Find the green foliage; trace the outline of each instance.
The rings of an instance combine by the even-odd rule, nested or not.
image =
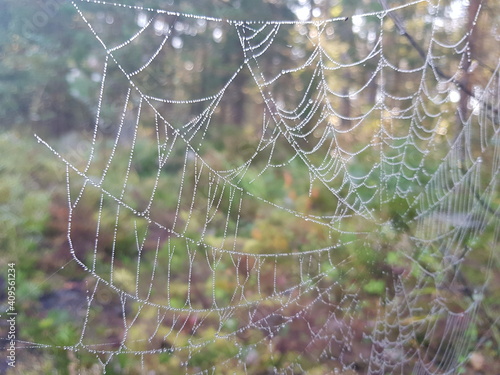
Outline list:
[[[253,77],[245,67],[228,86],[212,117],[192,140],[184,124],[207,109],[197,102],[186,107],[155,103],[167,122],[181,133],[158,177],[158,136],[165,136],[168,148],[174,134],[157,134],[155,113],[147,114],[138,134],[130,170],[128,140],[117,142],[116,155],[108,169],[106,163],[114,141],[129,82],[110,59],[94,159],[87,173],[94,183],[107,171],[100,187],[87,186],[75,210],[71,231],[82,247],[75,257],[95,272],[109,282],[109,261],[114,253],[113,287],[143,297],[148,293],[149,281],[137,284],[137,244],[153,226],[130,210],[120,209],[118,231],[113,232],[117,218],[117,202],[102,196],[101,187],[130,204],[140,214],[153,202],[147,215],[168,227],[178,207],[177,234],[163,232],[158,253],[154,244],[145,244],[140,271],[149,277],[157,261],[163,272],[156,271],[151,300],[178,310],[188,307],[208,309],[216,305],[227,306],[240,297],[251,304],[293,280],[303,288],[313,285],[311,295],[334,283],[329,306],[341,315],[352,310],[340,296],[352,294],[364,300],[355,310],[370,328],[384,299],[395,297],[397,281],[432,280],[413,292],[424,315],[430,308],[431,297],[461,312],[473,298],[482,298],[477,317],[464,336],[491,356],[497,356],[500,339],[494,312],[499,309],[500,294],[491,271],[499,266],[488,250],[498,241],[494,216],[480,235],[462,231],[456,254],[469,254],[464,263],[449,265],[438,246],[415,244],[417,206],[411,204],[439,167],[453,137],[451,129],[456,114],[444,115],[432,145],[416,135],[407,135],[408,120],[392,118],[388,108],[376,108],[375,120],[366,117],[357,129],[347,120],[335,124],[335,150],[344,149],[342,169],[354,179],[341,181],[339,195],[358,208],[361,200],[375,216],[369,221],[348,213],[339,223],[327,221],[340,210],[339,199],[312,174],[308,165],[321,166],[324,161],[323,148],[301,160],[285,139],[278,139],[272,153],[268,147],[255,157],[257,143],[271,135],[276,124],[267,118],[269,129],[262,129],[262,94],[251,84]],[[21,340],[71,347],[79,342],[82,324],[68,310],[44,309],[40,302],[46,294],[63,289],[62,282],[65,278],[84,283],[91,282],[69,254],[66,238],[68,213],[63,163],[18,128],[35,128],[37,133],[60,135],[78,129],[77,142],[69,136],[58,141],[63,156],[72,155],[71,164],[85,171],[102,73],[103,49],[67,2],[48,13],[42,9],[45,2],[21,0],[0,3],[0,90],[2,128],[11,130],[0,135],[0,258],[17,263]],[[193,38],[189,19],[172,32],[184,42],[181,54],[168,44],[149,70],[135,81],[141,90],[163,98],[206,98],[222,88],[245,59],[233,25],[206,22],[206,31]],[[231,342],[218,336],[236,332],[242,323],[237,318],[228,320],[216,331],[211,317],[195,332],[185,313],[178,313],[190,328],[160,326],[158,335],[169,337],[153,348],[168,348],[173,336],[179,346],[191,344],[190,340],[210,343],[190,354],[189,363],[204,370],[242,352],[242,360],[258,355],[260,363],[248,365],[251,372],[270,373],[274,367],[293,363],[298,353],[286,343],[271,356],[265,349],[258,352],[252,346],[265,332],[247,338],[243,333]],[[384,30],[386,61],[397,67],[419,68],[423,58],[405,41],[390,21],[380,24],[380,17],[366,16],[362,32],[356,32],[352,18],[336,27],[324,49],[337,61],[348,66],[370,52],[369,34]],[[206,179],[201,181],[193,206],[190,199],[196,184],[192,178],[183,180],[184,160],[197,157],[183,141],[187,139],[202,159],[215,169],[224,172],[251,160],[243,179],[233,176],[230,182],[251,194],[286,208],[280,211],[267,204],[247,205],[240,210],[229,186],[220,195],[219,213],[214,216],[210,230],[205,233],[205,205],[210,192]],[[176,2],[177,11],[241,19],[292,19],[295,1],[230,1]],[[365,115],[375,97],[378,83],[369,86],[356,107],[349,95],[367,83],[376,67],[371,58],[364,64],[353,64],[346,75],[332,73],[327,83],[344,94],[330,100],[345,118]],[[282,26],[269,48],[273,61],[262,58],[261,67],[269,77],[302,64],[288,46],[295,43],[303,45],[305,56],[314,50],[317,24],[293,27]],[[211,255],[210,246],[222,246],[250,254],[300,253],[335,246],[306,273],[298,269],[304,265],[287,258],[263,262],[258,279],[250,270],[256,265],[248,257],[222,256],[213,275],[207,262]],[[89,8],[85,14],[109,47],[128,39],[137,29],[135,18],[116,17],[113,21]],[[414,95],[422,80],[434,82],[436,77],[420,77],[418,71],[402,86],[398,70],[382,66],[386,93],[412,98],[389,103],[404,108],[416,103]],[[400,11],[409,21],[405,27],[423,43],[431,32],[443,40],[454,39],[451,30],[435,31],[426,14],[426,3]],[[90,371],[95,355],[77,347],[78,359],[53,347],[53,355],[41,356],[41,373],[69,369],[77,363]],[[311,79],[311,69],[299,69],[272,95],[292,101],[300,99]],[[155,37],[147,37],[139,43],[133,43],[127,53],[116,52],[124,69],[131,70],[154,51]],[[147,364],[163,373],[178,373],[182,354],[166,352],[143,357]],[[140,373],[142,357],[119,354],[107,368],[107,373]],[[314,2],[324,15],[336,17],[358,12],[360,2]],[[96,310],[110,317],[109,305],[120,306],[118,296],[111,291],[96,293]],[[132,341],[149,331],[156,315],[141,313],[129,333]],[[481,289],[480,296],[447,292],[450,273],[468,287]],[[123,323],[96,319],[89,329],[119,342],[109,331]],[[70,195],[75,200],[86,180],[71,171]],[[99,238],[100,253],[93,259],[96,222],[111,230]],[[302,327],[293,332],[281,331],[283,338],[293,334],[300,343],[312,328]],[[29,24],[36,13],[44,12],[49,21],[33,29]],[[460,54],[440,57],[441,65],[457,66]],[[318,374],[331,370],[305,359],[304,366]],[[394,139],[373,132],[380,124],[392,128]],[[421,316],[409,316],[399,324],[420,325]],[[418,330],[416,345],[431,345]],[[481,170],[481,177],[488,185],[493,172]],[[376,3],[363,6],[364,12],[380,10]],[[392,160],[399,155],[404,147],[403,167]],[[367,151],[359,148],[368,142],[381,143]],[[433,128],[433,119],[422,118],[423,127]],[[335,229],[301,217],[293,212],[314,218]],[[238,283],[245,282],[248,290],[235,292]],[[213,37],[216,27],[223,35],[217,43]],[[259,307],[271,310],[277,308],[266,301]],[[193,163],[187,163],[186,175],[193,175]],[[165,6],[164,2],[151,1],[148,6]],[[363,184],[355,187],[353,181],[367,177]],[[305,100],[312,98],[314,89],[305,92]],[[237,238],[228,237],[239,224]],[[277,262],[283,274],[274,276]],[[423,112],[433,114],[432,102]],[[127,111],[134,112],[134,96]],[[261,282],[263,294],[254,291]],[[312,277],[321,270],[320,282]],[[296,305],[313,303],[305,298]],[[287,167],[268,167],[269,162]],[[429,84],[429,95],[437,94]],[[127,189],[122,187],[127,172]],[[441,46],[432,52],[438,57]],[[164,22],[177,22],[166,16]]]
[[[381,280],[377,280],[373,279],[368,281],[369,282],[364,285],[363,286],[363,290],[368,293],[371,294],[382,296],[384,294],[385,290],[385,282]]]
[[[3,156],[0,162],[0,241],[3,245],[1,251],[6,259],[10,257],[9,261],[17,261],[23,259],[18,266],[30,269],[34,266],[33,255],[39,248],[43,240],[43,236],[49,221],[49,208],[53,189],[59,182],[55,173],[54,162],[47,158],[39,157],[33,147],[35,142],[23,139],[17,133],[0,133],[0,146]]]

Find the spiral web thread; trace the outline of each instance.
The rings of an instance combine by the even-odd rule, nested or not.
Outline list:
[[[79,354],[92,353],[103,372],[115,366],[120,356],[136,358],[146,370],[154,357],[165,356],[184,373],[253,372],[261,359],[273,364],[269,371],[280,373],[305,373],[319,366],[341,374],[359,370],[365,373],[455,374],[476,345],[471,331],[489,284],[492,263],[465,299],[462,269],[481,245],[493,261],[500,237],[498,200],[499,162],[499,64],[485,87],[476,87],[468,118],[459,114],[456,83],[469,56],[471,28],[453,41],[439,39],[438,16],[430,17],[425,59],[410,66],[393,61],[384,41],[394,13],[425,7],[428,16],[436,15],[445,4],[420,1],[353,16],[354,25],[372,20],[374,33],[361,41],[370,44],[367,55],[347,64],[333,53],[336,33],[344,26],[345,17],[319,21],[237,21],[99,1],[72,1],[81,21],[102,47],[100,87],[94,131],[86,163],[72,163],[64,152],[38,138],[66,166],[69,252],[89,277],[85,312],[81,317],[81,340],[63,349]],[[184,49],[177,46],[175,23],[184,25],[184,37],[196,38],[215,30],[238,37],[241,57],[223,87],[212,87],[205,97],[176,97],[168,85],[151,93],[141,85],[162,55],[182,56]],[[207,143],[218,124],[218,109],[240,74],[248,74],[261,100],[261,127],[243,162],[215,160]],[[287,171],[296,165],[307,166],[307,197],[326,196],[334,210],[327,212],[300,207],[253,186],[275,175],[285,176],[283,186],[294,186]],[[358,270],[352,263],[354,250],[381,252],[391,242],[393,262],[381,272],[387,282],[380,297],[365,292],[366,275],[353,285]],[[286,247],[277,238],[267,250],[252,246],[260,233],[246,231],[248,210],[256,217],[268,212],[294,224]],[[136,20],[137,31],[126,40],[110,40],[85,12],[98,9]],[[132,182],[140,141],[147,134],[156,140],[152,178]],[[95,328],[103,323],[102,295],[108,293],[121,323],[113,339]],[[278,39],[293,33],[299,36],[293,50],[285,70],[270,64]],[[102,112],[113,105],[118,109],[114,115],[115,142],[101,141]],[[92,248],[73,238],[74,226],[83,220],[96,222]],[[146,42],[152,46],[148,60],[123,63],[129,47]],[[358,74],[366,64],[371,67],[362,84],[356,79],[348,91],[339,90],[338,77]],[[107,101],[107,90],[114,84],[124,88],[120,106]],[[385,76],[397,74],[401,83],[409,80],[417,84],[393,91]],[[392,205],[404,205],[398,216],[408,229],[402,232],[396,219],[383,214]],[[300,76],[309,78],[282,98],[280,88]],[[442,78],[435,63],[441,59],[449,62],[449,78]],[[293,244],[293,236],[304,236],[304,231],[321,240]],[[347,115],[342,112],[343,99],[359,110]],[[376,316],[363,316],[367,303],[376,306]],[[134,243],[119,242],[126,231],[133,232]],[[137,186],[147,191],[148,200],[137,200]],[[165,194],[178,197],[170,207],[162,201]],[[94,201],[95,212],[85,211],[83,202]],[[177,165],[177,178],[166,172],[171,164]],[[469,301],[466,307],[453,304],[456,298]],[[202,359],[218,353],[216,363]],[[373,85],[377,87],[372,98],[368,93]],[[42,350],[53,346],[40,343]]]

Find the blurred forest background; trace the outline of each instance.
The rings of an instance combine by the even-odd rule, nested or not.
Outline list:
[[[35,139],[34,133],[44,139],[73,165],[84,169],[92,148],[96,115],[100,111],[96,153],[113,147],[129,83],[117,66],[109,66],[103,102],[99,103],[105,51],[70,2],[61,0],[2,0],[0,4],[0,270],[4,270],[8,261],[17,263],[18,341],[46,344],[48,348],[18,350],[18,365],[10,374],[91,374],[103,371],[95,362],[97,353],[66,350],[80,341],[82,322],[88,314],[86,299],[90,276],[72,259],[67,238],[68,211],[65,167],[57,157]],[[422,78],[421,72],[403,73],[397,69],[382,69],[385,99],[408,97],[407,101],[395,100],[391,105],[403,107],[412,101],[423,80],[444,81],[438,89],[446,100],[427,103],[430,112],[439,105],[440,123],[438,130],[442,144],[428,160],[428,171],[436,171],[466,118],[482,116],[481,93],[498,66],[500,33],[500,3],[492,0],[444,1],[435,10],[426,2],[398,9],[392,16],[356,18],[352,16],[404,5],[405,1],[291,0],[153,0],[140,2],[149,7],[226,19],[276,21],[350,17],[325,29],[324,51],[350,69],[332,70],[326,80],[341,95],[331,98],[332,105],[341,116],[331,119],[331,125],[349,135],[355,121],[379,100],[381,79],[372,79],[380,58],[363,60],[375,46],[381,33],[386,62],[404,70],[418,69],[425,62],[431,38],[453,44],[475,25],[465,55],[462,42],[455,48],[432,46],[437,69]],[[168,43],[152,64],[133,79],[148,95],[182,100],[207,97],[222,89],[242,63],[242,48],[233,24],[164,14],[154,17],[150,44],[143,40],[120,55],[121,66],[130,71],[148,62],[158,45],[154,38],[169,33]],[[363,325],[342,361],[353,364],[349,373],[367,373],[366,363],[357,360],[363,355],[370,357],[370,346],[360,335],[375,326],[380,302],[399,274],[420,281],[423,273],[404,260],[405,237],[412,231],[407,200],[399,198],[373,201],[380,222],[394,222],[392,229],[374,223],[371,229],[346,216],[339,243],[345,244],[334,252],[339,287],[344,293],[355,284],[357,299],[362,301],[352,326]],[[471,339],[466,358],[459,358],[462,374],[500,374],[500,288],[498,250],[491,256],[491,248],[496,246],[498,219],[479,236],[461,238],[464,248],[474,255],[464,263],[448,309],[458,313],[470,306],[475,288],[483,290],[483,301],[467,334]],[[229,169],[249,158],[260,138],[265,104],[249,70],[244,69],[231,81],[210,119],[211,125],[199,153],[217,170]],[[247,207],[235,225],[242,226],[235,241],[250,253],[285,252],[330,246],[328,231],[292,215],[276,214],[271,206],[264,208]],[[185,158],[182,150],[174,150],[161,178],[157,177],[157,146],[153,117],[147,118],[138,135],[128,186],[137,204],[147,205],[147,188],[157,183],[158,201],[150,213],[164,223],[173,223],[179,191],[169,189],[180,181]],[[280,206],[309,215],[326,215],[335,211],[336,204],[326,190],[310,190],[308,166],[293,162],[286,171],[259,175],[268,158],[256,159],[246,173],[257,181],[247,190]],[[260,63],[260,69],[271,77],[305,63],[314,49],[315,26],[310,24],[285,25]],[[83,6],[85,16],[101,36],[113,45],[126,40],[149,21],[147,13],[111,7]],[[78,258],[90,259],[96,236],[97,219],[113,228],[116,212],[107,206],[96,216],[99,194],[83,198],[71,228]],[[127,261],[136,252],[133,220],[114,237],[111,231],[100,236],[98,265],[109,263],[114,248],[126,249],[116,253],[116,282],[125,290],[135,290],[136,283]],[[273,349],[282,356],[270,356],[262,346],[256,353],[259,359],[247,359],[246,373],[267,374],[292,362],[311,339],[309,325],[298,325]],[[97,318],[93,316],[91,337],[119,343],[123,337],[119,295],[102,289],[96,293]],[[204,369],[229,359],[221,373],[238,373],[233,346],[217,341],[207,350],[198,352],[188,360],[193,368]],[[272,89],[276,103],[299,103],[308,85],[315,80],[312,65]],[[433,342],[423,337],[405,343],[407,352],[425,350],[436,374],[446,367],[450,352],[443,352],[437,332]],[[203,102],[185,106],[167,102],[157,105],[172,123],[184,124],[204,111]],[[343,142],[352,151],[368,143],[384,115],[377,112]],[[144,358],[146,365],[159,373],[178,374],[183,357],[164,352]],[[106,374],[141,374],[141,358],[121,355],[108,364]],[[195,275],[189,281],[201,307],[211,307],[211,286]],[[221,273],[213,299],[229,302],[234,289],[230,273]],[[172,306],[185,306],[186,282],[182,277],[170,279]],[[302,369],[322,375],[332,370],[332,364],[303,357]],[[424,253],[414,256],[424,269],[439,272],[442,260]],[[188,345],[190,333],[186,327],[178,330],[176,342],[153,342],[154,348]],[[125,114],[121,139],[124,145],[134,139],[134,117]],[[365,165],[358,160],[348,167],[353,175],[370,173],[373,160]],[[204,222],[194,216],[188,229],[190,238],[198,238]],[[443,291],[426,284],[420,303],[424,304]],[[132,338],[149,329],[147,318],[139,319],[129,334]],[[152,264],[156,243],[146,241],[143,262]],[[423,190],[427,176],[405,187],[416,195]],[[207,241],[216,244],[225,236],[223,220],[218,218],[222,233],[214,232]],[[262,266],[262,282],[272,284],[274,268]],[[109,170],[109,180],[123,181],[123,167]],[[163,235],[160,246],[185,246]],[[0,297],[5,300],[5,271],[0,271]],[[284,147],[275,153],[286,161],[293,151]],[[188,223],[190,207],[180,207],[180,218]],[[353,232],[374,230],[359,243]],[[409,373],[414,364],[410,358],[399,373]],[[223,329],[234,332],[237,319]],[[283,263],[282,267],[292,273],[295,265]],[[367,160],[376,159],[378,150],[373,149]],[[104,157],[95,170],[105,170]],[[240,336],[240,344],[255,339]],[[8,370],[2,358],[0,374]],[[197,331],[201,338],[214,332]],[[500,205],[498,190],[493,204]],[[387,196],[398,194],[388,187]],[[157,274],[159,283],[168,276]],[[188,260],[179,258],[179,267]]]

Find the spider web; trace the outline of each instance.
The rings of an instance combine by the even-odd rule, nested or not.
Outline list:
[[[62,349],[81,355],[90,353],[103,371],[120,368],[120,357],[134,358],[147,370],[155,357],[186,373],[301,373],[319,371],[381,373],[454,374],[465,364],[478,339],[471,333],[490,281],[491,263],[478,285],[465,284],[464,275],[479,252],[488,252],[492,263],[500,239],[498,199],[499,131],[499,64],[485,87],[475,87],[469,115],[461,112],[457,99],[461,69],[470,64],[470,28],[454,41],[439,38],[439,13],[445,5],[422,0],[352,16],[354,26],[371,22],[371,34],[354,42],[370,45],[356,61],[348,61],[336,51],[342,48],[337,35],[346,24],[345,17],[314,21],[231,20],[132,5],[83,0],[72,2],[81,22],[102,46],[99,96],[91,145],[85,163],[72,162],[63,151],[39,138],[66,167],[69,252],[87,275],[86,310],[80,317],[80,340]],[[233,37],[241,48],[222,87],[206,86],[199,96],[186,97],[187,90],[175,90],[175,77],[161,77],[161,56],[179,59],[190,51],[181,44],[213,33],[213,53],[217,53],[217,37]],[[248,138],[239,160],[221,160],[212,143],[220,136],[221,109],[241,75],[251,77],[248,92],[261,99],[254,107],[260,127],[240,136]],[[423,58],[417,61],[402,61],[384,41],[405,30],[396,15],[416,10],[430,16]],[[126,19],[137,27],[126,39],[104,30],[92,15],[100,11]],[[147,136],[155,140],[147,176],[136,173]],[[186,56],[186,68],[194,83],[197,75],[209,75],[202,57]],[[94,224],[94,238],[82,241],[75,237],[75,227],[87,220]],[[272,62],[280,47],[292,49],[288,61]],[[129,57],[139,45],[150,51],[147,59]],[[111,87],[121,87],[120,103],[109,101]],[[361,270],[369,266],[379,268],[375,283]],[[267,188],[271,181],[281,181],[284,190],[277,193]],[[102,328],[113,313],[119,322],[107,331]],[[113,140],[102,131],[107,120],[112,123]],[[37,343],[30,346],[48,350],[59,346]],[[104,310],[103,295],[115,311]],[[293,45],[282,45],[289,36],[294,34]],[[384,78],[398,76],[396,85]],[[164,80],[155,87],[152,78]],[[345,113],[346,100],[352,111]],[[449,76],[440,73],[444,65]]]

